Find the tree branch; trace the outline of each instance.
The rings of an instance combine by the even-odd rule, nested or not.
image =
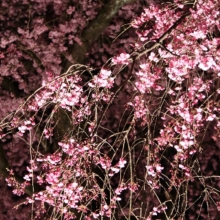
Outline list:
[[[83,31],[81,35],[81,39],[82,45],[80,45],[77,43],[74,44],[71,50],[72,57],[74,61],[74,63],[83,63],[86,52],[90,49],[91,46],[104,30],[108,25],[112,19],[117,13],[122,6],[133,1],[134,0],[109,0],[101,9],[99,13],[95,19],[91,21]],[[68,68],[71,64],[68,60],[64,67],[64,70],[68,69]]]
[[[138,59],[142,56],[150,51],[151,51],[155,48],[159,46],[161,46],[161,45],[163,42],[173,30],[175,30],[179,24],[183,21],[185,21],[183,20],[191,14],[189,12],[185,14],[180,17],[166,32],[158,39],[157,40],[150,48],[146,48],[146,49],[139,53],[138,54],[136,58],[137,59]]]

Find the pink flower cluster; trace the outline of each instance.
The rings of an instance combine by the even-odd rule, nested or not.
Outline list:
[[[155,68],[154,67],[153,72],[151,71],[152,67],[152,64],[150,63],[144,63],[140,65],[140,71],[138,72],[136,72],[137,77],[137,81],[135,83],[136,87],[140,93],[144,94],[147,93],[151,93],[151,89],[159,90],[159,91],[164,89],[157,83],[161,76],[160,77],[161,72],[159,69]]]
[[[23,135],[27,130],[31,130],[35,124],[34,119],[32,118],[30,118],[30,120],[23,121],[23,125],[22,125],[18,127],[19,133],[17,133],[21,136],[23,136]]]
[[[127,65],[131,62],[129,61],[130,55],[126,53],[121,53],[121,54],[113,58],[112,57],[112,62],[114,65],[118,64],[122,64]]]
[[[111,88],[113,85],[114,81],[114,77],[110,77],[111,75],[111,71],[106,69],[101,69],[100,73],[96,76],[94,76],[93,80],[89,84],[89,86],[93,88],[93,87],[104,88]]]
[[[219,192],[215,188],[206,186],[206,179],[200,166],[202,162],[198,156],[209,143],[220,147],[220,130],[219,79],[220,75],[219,28],[219,3],[213,0],[195,1],[195,7],[181,0],[175,0],[172,6],[159,6],[155,4],[144,10],[142,14],[131,23],[138,37],[131,54],[123,52],[111,58],[111,67],[102,67],[99,73],[90,80],[86,80],[85,70],[73,71],[78,65],[73,65],[73,70],[57,77],[52,71],[48,71],[43,79],[43,86],[35,92],[15,114],[14,118],[10,122],[12,128],[18,128],[21,135],[27,131],[35,128],[35,122],[39,121],[39,127],[50,144],[56,147],[55,152],[40,154],[39,150],[31,152],[36,159],[27,169],[27,173],[24,177],[25,182],[18,185],[12,173],[7,180],[9,185],[16,187],[14,192],[19,195],[23,194],[27,185],[36,180],[44,189],[27,200],[30,204],[39,200],[43,208],[45,202],[53,207],[53,212],[57,213],[67,219],[74,219],[79,212],[82,218],[88,219],[111,218],[115,213],[115,208],[124,213],[121,203],[128,197],[132,206],[126,211],[130,214],[142,209],[148,203],[137,193],[140,185],[140,192],[149,189],[149,197],[153,198],[150,207],[140,219],[149,219],[159,215],[164,216],[169,214],[165,205],[168,201],[175,213],[171,213],[169,219],[186,214],[186,210],[192,208],[188,206],[188,187],[195,182],[206,188],[199,196],[203,196],[204,192],[210,194]],[[60,44],[59,38],[65,37],[55,24],[54,30],[47,29],[40,19],[35,19],[36,27],[30,32],[21,28],[17,31],[25,37],[28,43],[35,34],[37,40],[44,33],[48,32],[51,42],[56,45]],[[64,129],[66,133],[57,142],[55,129],[63,117],[56,119],[55,113],[65,112],[71,125]],[[162,191],[168,192],[172,190],[176,192],[175,202],[166,197],[165,202],[160,200],[167,196]],[[70,21],[77,10],[75,6],[68,5],[67,12]],[[72,38],[69,31],[66,37],[71,41],[76,41],[80,46],[82,42],[76,36]],[[64,24],[58,24],[59,28],[71,30],[71,22]],[[133,62],[130,76],[128,76],[125,67]],[[60,14],[57,2],[54,6],[55,14]],[[44,58],[49,51],[39,52]],[[56,63],[58,67],[61,61],[57,58]],[[50,47],[53,59],[55,52]],[[216,203],[217,207],[216,198],[212,197],[212,202]],[[3,39],[3,46],[9,44]],[[44,143],[39,139],[39,146]],[[185,200],[185,205],[178,203]],[[59,51],[67,51],[64,47]],[[208,205],[208,197],[204,197]],[[16,65],[18,60],[12,60]],[[14,42],[13,38],[7,40]],[[32,119],[27,119],[30,114]]]
[[[12,170],[9,172],[9,176],[10,177],[6,178],[7,185],[14,188],[13,191],[14,194],[20,196],[25,194],[25,188],[30,185],[28,182],[19,183],[15,178],[14,173]]]
[[[164,168],[165,167],[163,167],[159,164],[155,164],[147,166],[146,166],[148,178],[149,179],[148,182],[153,189],[158,189],[159,187],[159,185],[156,180],[160,177],[161,173]],[[149,178],[150,177],[152,178]]]

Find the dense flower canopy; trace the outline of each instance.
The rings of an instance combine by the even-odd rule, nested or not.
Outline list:
[[[12,2],[2,1],[1,5],[3,12],[0,19],[8,25],[2,26],[0,52],[1,65],[0,70],[2,108],[0,129],[2,162],[0,169],[9,187],[13,187],[13,193],[19,196],[24,195],[20,207],[26,210],[27,218],[64,219],[170,219],[215,219],[219,218],[220,202],[219,186],[220,128],[220,9],[220,2],[216,0],[201,0],[193,1],[175,0],[171,2],[149,1],[111,1],[67,1],[17,1]],[[14,159],[13,151],[17,152],[18,162]]]

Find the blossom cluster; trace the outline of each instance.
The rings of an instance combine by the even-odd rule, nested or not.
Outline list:
[[[41,87],[15,112],[6,130],[17,128],[19,134],[31,144],[34,138],[25,131],[34,130],[37,137],[40,130],[40,138],[36,142],[37,147],[30,145],[31,156],[36,159],[31,160],[22,184],[18,184],[12,171],[7,181],[9,185],[15,187],[14,193],[20,195],[25,193],[25,187],[35,182],[43,187],[42,191],[34,193],[27,203],[40,202],[39,211],[46,213],[45,202],[52,207],[54,218],[59,215],[65,219],[83,218],[87,219],[112,218],[129,218],[133,215],[140,219],[162,218],[173,219],[184,215],[198,205],[200,196],[206,203],[206,212],[211,204],[212,208],[219,209],[219,197],[210,195],[219,193],[216,187],[219,183],[217,175],[210,176],[202,164],[202,159],[207,157],[201,153],[207,146],[214,145],[218,151],[220,136],[220,122],[219,87],[220,83],[219,20],[219,3],[214,0],[197,1],[189,4],[181,0],[175,0],[173,4],[163,5],[153,4],[131,23],[133,32],[137,34],[137,40],[132,43],[133,51],[116,54],[98,73],[92,74],[89,68],[82,65],[74,65],[64,74],[58,75],[59,70],[46,72]],[[55,21],[54,31],[43,25],[41,19],[35,19],[36,27],[31,32],[21,28],[17,31],[26,38],[26,43],[47,33],[53,44],[65,47],[59,39],[63,37],[63,32],[59,32]],[[187,198],[194,182],[204,189],[197,197]],[[68,4],[67,14],[71,17],[77,11],[77,7]],[[67,33],[68,40],[75,40],[80,46],[82,42],[77,37],[73,38]],[[53,6],[53,10],[59,15],[58,0]],[[68,28],[69,23],[57,25],[62,29]],[[35,51],[31,49],[37,54],[44,53],[48,55],[48,51]],[[50,146],[44,151],[40,152],[41,146]],[[57,58],[56,65],[60,67],[61,61]],[[55,56],[52,45],[50,53]],[[199,203],[201,213],[204,205]],[[168,195],[171,192],[175,194],[174,198]],[[65,54],[66,48],[59,49]],[[37,68],[36,61],[33,66]]]

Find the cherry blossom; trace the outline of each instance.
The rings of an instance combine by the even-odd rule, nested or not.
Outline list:
[[[1,6],[7,13],[3,11],[1,19],[12,28],[0,32],[2,40],[0,45],[1,79],[3,90],[7,90],[7,78],[17,85],[14,96],[12,91],[2,92],[0,96],[5,95],[13,99],[14,107],[4,103],[4,99],[0,99],[3,104],[2,120],[0,124],[1,146],[7,158],[13,158],[12,153],[16,148],[18,140],[22,142],[27,161],[20,160],[21,166],[26,163],[24,170],[19,170],[17,161],[12,162],[12,169],[5,173],[7,183],[16,195],[25,195],[26,199],[24,204],[31,204],[34,217],[42,218],[47,212],[50,218],[76,219],[123,218],[151,219],[157,217],[163,219],[187,218],[192,219],[207,217],[216,219],[219,207],[218,174],[220,137],[219,92],[220,61],[219,42],[219,2],[212,0],[190,2],[176,0],[171,3],[147,2],[142,12],[136,13],[133,9],[144,5],[143,1],[138,1],[131,5],[123,5],[116,16],[125,18],[113,20],[110,25],[97,40],[93,46],[92,33],[88,39],[89,26],[99,18],[99,9],[105,9],[105,3],[98,1],[59,1],[52,2],[38,1],[30,4],[24,3],[19,7],[14,7],[17,3],[13,1],[11,6],[4,0]],[[129,19],[128,28],[122,24]],[[15,99],[15,95],[22,94],[20,99]],[[16,172],[22,177],[19,183]],[[25,14],[28,9],[29,17]],[[32,187],[32,192],[27,190]]]
[[[115,64],[129,64],[129,59],[130,55],[126,53],[121,53],[119,56],[112,58],[112,63]]]

